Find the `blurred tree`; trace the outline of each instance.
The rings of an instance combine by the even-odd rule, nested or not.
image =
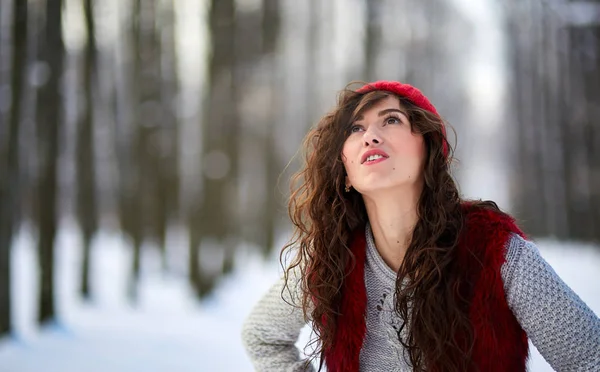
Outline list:
[[[278,41],[280,30],[280,0],[264,0],[261,7],[241,10],[236,13],[236,49],[235,72],[238,86],[236,99],[241,131],[236,145],[241,156],[238,177],[242,180],[238,182],[239,205],[238,214],[240,229],[236,231],[246,243],[253,243],[262,248],[262,253],[269,254],[273,248],[277,218],[279,214],[277,209],[281,201],[281,194],[276,192],[277,177],[281,171],[281,164],[276,147],[277,120],[281,117],[281,107],[285,104],[280,93],[283,89],[281,85]]]
[[[89,277],[91,241],[98,228],[98,213],[96,189],[96,175],[94,143],[94,92],[96,88],[97,70],[97,54],[94,9],[94,0],[85,0],[83,5],[87,35],[83,69],[84,99],[82,113],[77,128],[77,148],[76,152],[77,186],[77,215],[83,238],[83,254],[80,289],[81,295],[85,298],[90,298]]]
[[[131,271],[131,279],[128,292],[133,301],[137,295],[136,288],[140,273],[142,243],[148,238],[156,241],[161,251],[163,271],[167,269],[166,235],[169,219],[176,214],[178,207],[179,178],[178,173],[178,138],[179,134],[176,110],[176,102],[178,93],[177,78],[177,65],[175,45],[173,2],[153,0],[147,1],[133,0],[132,5],[130,30],[132,62],[129,77],[129,86],[131,105],[131,139],[121,144],[132,148],[121,152],[126,154],[126,165],[120,167],[121,187],[120,208],[121,222],[124,229],[133,241],[133,257]]]
[[[323,24],[320,19],[323,2],[318,0],[310,0],[305,3],[309,6],[308,12],[307,49],[305,67],[306,71],[305,73],[307,78],[303,81],[304,89],[306,96],[306,106],[309,108],[306,119],[304,123],[307,132],[318,117],[319,99],[319,92],[315,83],[319,67],[322,62],[319,57],[320,39],[322,36]]]
[[[278,83],[279,71],[276,57],[277,45],[281,28],[280,11],[281,4],[279,0],[263,0],[263,13],[262,38],[263,42],[262,55],[267,71],[265,82],[268,88],[271,105],[264,107],[267,111],[266,120],[266,132],[264,138],[264,154],[266,163],[265,182],[266,196],[262,222],[265,239],[262,245],[265,256],[274,248],[277,218],[281,216],[277,207],[281,205],[282,199],[280,193],[276,192],[277,179],[282,170],[281,163],[276,148],[276,136],[277,124],[283,102],[279,99],[282,86]]]
[[[130,299],[135,300],[137,293],[136,287],[140,276],[141,254],[141,247],[146,233],[164,229],[159,225],[158,210],[162,200],[156,198],[160,191],[159,164],[162,141],[160,130],[162,112],[160,92],[161,83],[160,78],[160,51],[159,38],[156,27],[157,0],[151,0],[147,1],[133,0],[132,19],[131,25],[133,48],[133,68],[131,76],[133,141],[132,166],[131,173],[126,176],[131,180],[132,192],[128,195],[132,204],[130,210],[125,213],[130,214],[131,235],[133,242],[134,255],[132,262],[132,275],[129,290]]]
[[[565,155],[568,159],[567,167],[568,171],[566,180],[568,193],[567,198],[569,207],[569,227],[573,237],[600,242],[600,68],[600,18],[595,24],[578,26],[572,25],[568,27],[569,56],[567,73],[570,79],[568,100],[569,124],[564,129],[564,139],[568,141],[568,150]],[[600,14],[600,3],[596,3],[596,14]]]
[[[115,111],[117,127],[115,131],[115,139],[118,156],[118,171],[119,175],[118,188],[118,216],[121,229],[131,241],[133,252],[132,266],[127,291],[130,301],[134,302],[137,298],[137,286],[140,270],[140,251],[143,238],[143,223],[141,181],[142,173],[141,164],[143,160],[141,152],[142,145],[138,136],[139,114],[139,88],[140,48],[140,20],[141,0],[130,0],[130,20],[126,35],[122,35],[127,41],[123,43],[123,52],[126,56],[123,71],[119,71],[119,64],[115,65],[115,79],[113,87],[113,106]]]
[[[541,1],[535,0],[511,3],[508,31],[514,45],[512,56],[514,69],[514,102],[518,126],[517,130],[518,135],[514,138],[518,144],[518,153],[515,159],[518,171],[518,175],[515,179],[514,191],[516,195],[516,208],[517,214],[522,221],[527,232],[536,235],[546,233],[546,210],[547,206],[544,202],[544,193],[548,188],[543,181],[542,174],[542,132],[545,116],[540,107],[546,100],[549,92],[541,87],[541,80],[547,78],[544,61],[545,57],[553,57],[544,55],[541,39],[545,31],[539,28],[544,25],[540,22],[541,9]]]
[[[20,206],[20,198],[19,155],[18,148],[20,133],[21,112],[23,99],[24,81],[24,66],[26,65],[28,8],[27,3],[19,0],[13,0],[13,18],[12,25],[13,47],[11,63],[11,103],[8,124],[8,128],[0,128],[0,133],[8,133],[0,139],[0,336],[11,332],[11,285],[10,281],[11,275],[11,248],[14,229],[16,228],[15,218],[18,214],[17,210]]]
[[[382,38],[382,22],[381,18],[382,6],[381,0],[365,0],[366,12],[366,35],[364,39],[365,43],[364,56],[365,60],[363,78],[366,81],[371,81],[378,80],[378,75],[375,69],[376,68],[377,54],[380,49]]]
[[[262,19],[262,56],[273,56],[277,51],[277,46],[281,29],[281,4],[280,0],[263,0],[262,12],[263,10]]]
[[[239,86],[235,66],[236,61],[235,42],[235,2],[231,0],[212,0],[209,15],[211,50],[209,66],[202,124],[202,189],[200,198],[194,204],[189,217],[190,242],[189,269],[190,281],[200,298],[209,292],[214,284],[216,274],[204,272],[215,262],[199,262],[201,246],[210,240],[224,249],[223,271],[229,271],[232,264],[232,241],[237,222],[232,211],[236,210],[237,197],[236,184],[238,153],[237,144],[238,122],[236,90]]]
[[[179,97],[179,88],[178,84],[175,24],[175,0],[166,0],[161,2],[159,24],[157,28],[161,30],[160,49],[160,73],[162,84],[160,88],[162,111],[159,133],[160,144],[158,154],[158,186],[156,190],[157,205],[155,223],[155,235],[161,250],[163,271],[168,270],[166,235],[169,221],[176,217],[179,209],[179,189],[180,185],[179,174],[179,122],[176,108]]]
[[[63,108],[61,85],[63,70],[64,47],[62,37],[62,0],[46,0],[45,30],[41,35],[42,39],[38,45],[40,63],[47,67],[49,75],[46,82],[39,89],[37,105],[37,118],[38,156],[39,172],[37,182],[37,225],[39,230],[38,241],[40,276],[40,298],[38,320],[42,324],[52,321],[55,317],[54,286],[54,246],[58,220],[57,201],[58,192],[57,173],[59,132],[61,127]]]
[[[507,7],[506,24],[512,48],[511,59],[516,128],[513,140],[520,145],[512,160],[516,170],[513,186],[517,217],[522,221],[526,231],[532,235],[600,241],[600,179],[599,126],[597,122],[600,93],[600,76],[597,68],[600,64],[600,21],[580,21],[587,18],[580,5],[599,8],[599,3],[581,2],[528,0],[510,2]],[[594,10],[588,9],[588,13],[593,14]]]

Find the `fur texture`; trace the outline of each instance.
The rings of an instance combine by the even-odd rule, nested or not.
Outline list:
[[[342,292],[341,314],[338,316],[335,337],[336,341],[330,350],[325,351],[325,360],[328,371],[358,371],[360,351],[363,343],[363,338],[366,333],[366,323],[365,314],[367,298],[364,280],[364,269],[366,257],[366,241],[363,229],[355,231],[353,238],[351,248],[355,256],[355,264],[351,261],[348,268],[349,274],[346,278]]]
[[[474,343],[473,358],[475,363],[480,371],[525,371],[528,352],[527,336],[516,320],[506,301],[503,283],[500,274],[500,268],[505,262],[505,244],[513,232],[526,238],[524,234],[516,225],[513,219],[506,215],[501,215],[493,211],[480,209],[474,210],[467,205],[463,205],[467,213],[467,222],[459,244],[459,254],[461,263],[468,269],[469,281],[473,287],[470,310],[470,317],[474,332]]]
[[[463,207],[467,215],[466,223],[457,248],[457,259],[465,274],[465,287],[460,290],[470,298],[469,315],[474,333],[473,363],[475,370],[490,372],[511,372],[526,371],[526,362],[528,354],[528,342],[527,337],[510,310],[506,301],[500,269],[505,260],[505,245],[512,232],[526,237],[509,216],[482,209],[476,209],[465,203]],[[337,319],[337,325],[334,346],[324,352],[325,363],[329,372],[358,372],[360,365],[359,359],[364,337],[366,333],[366,308],[367,300],[364,282],[364,268],[366,252],[366,243],[363,230],[355,233],[351,246],[356,258],[356,265],[352,266],[342,288],[343,297],[340,315]],[[432,369],[443,371],[443,365]]]

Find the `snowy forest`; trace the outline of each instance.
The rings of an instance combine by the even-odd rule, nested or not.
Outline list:
[[[457,161],[454,174],[465,196],[496,200],[502,209],[512,212],[528,235],[549,241],[560,253],[584,245],[580,258],[596,265],[589,272],[600,272],[600,17],[600,1],[534,0],[437,1],[385,0],[0,0],[0,371],[35,371],[37,367],[24,359],[54,360],[47,354],[16,350],[15,340],[31,344],[39,332],[61,330],[71,338],[77,331],[75,312],[101,305],[104,291],[112,293],[134,318],[141,312],[154,290],[170,292],[161,280],[174,284],[198,313],[212,307],[228,312],[217,305],[231,286],[244,282],[243,267],[251,262],[273,262],[291,232],[287,216],[290,177],[300,166],[299,148],[306,132],[335,103],[336,95],[350,81],[397,80],[419,86],[454,129]],[[97,371],[118,368],[102,359]],[[600,297],[599,274],[590,292]],[[144,364],[128,364],[122,371],[136,370]],[[244,287],[260,296],[261,285]],[[50,351],[57,341],[51,337],[44,346]],[[112,278],[118,277],[119,286],[106,287]],[[249,370],[249,364],[239,364],[235,370]],[[213,370],[230,370],[235,367],[215,366]],[[95,371],[81,363],[78,370]],[[277,277],[276,263],[268,269]],[[211,341],[212,334],[196,335]]]

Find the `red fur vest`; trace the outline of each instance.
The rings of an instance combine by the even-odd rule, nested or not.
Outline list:
[[[518,323],[508,306],[500,273],[501,266],[505,261],[505,244],[512,232],[525,237],[523,233],[509,216],[487,210],[465,207],[467,217],[457,250],[457,257],[466,277],[466,282],[470,289],[465,289],[470,295],[469,315],[474,334],[474,345],[472,357],[475,370],[489,372],[512,372],[525,371],[528,352],[528,343],[527,336]],[[342,290],[341,314],[337,319],[337,328],[333,346],[323,353],[328,372],[359,372],[359,357],[366,331],[366,309],[367,299],[364,280],[364,267],[366,255],[366,243],[363,229],[360,234],[356,234],[351,246],[357,260],[356,264],[345,281]],[[433,369],[443,371],[443,366]]]

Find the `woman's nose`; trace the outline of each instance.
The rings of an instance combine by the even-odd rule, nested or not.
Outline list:
[[[383,143],[383,139],[382,138],[376,130],[371,129],[371,127],[364,133],[363,138],[365,142],[365,146],[379,145],[379,144]]]

